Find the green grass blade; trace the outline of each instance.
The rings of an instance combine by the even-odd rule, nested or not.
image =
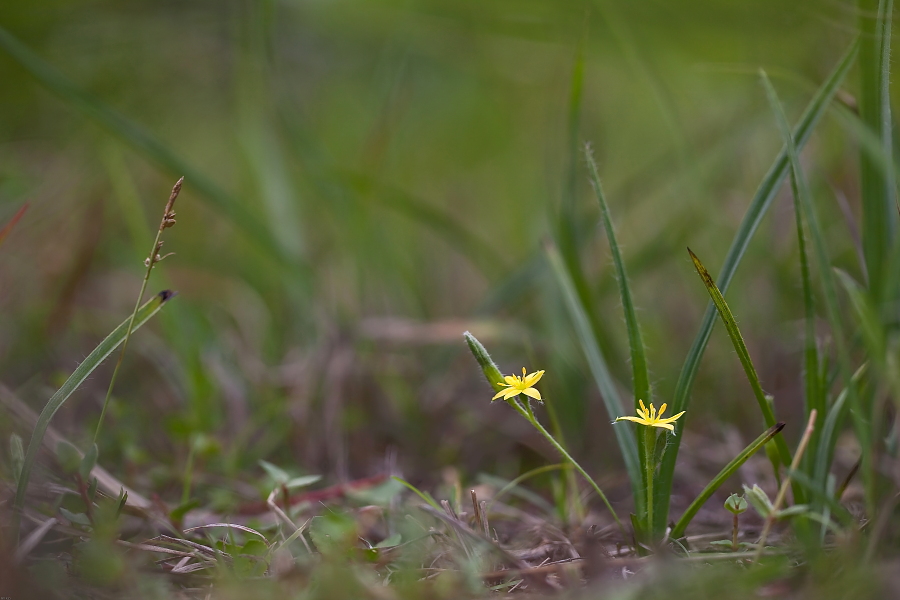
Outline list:
[[[610,248],[622,302],[628,336],[633,375],[634,407],[638,407],[638,400],[652,401],[649,370],[643,338],[636,313],[625,266],[617,240],[608,205],[603,192],[598,170],[589,146],[585,146],[585,153],[590,172],[591,180],[601,211],[602,222]]]
[[[410,490],[414,493],[427,504],[439,512],[443,513],[443,509],[431,495],[427,492],[423,492],[421,491],[410,483],[401,478],[396,476],[392,476],[392,479],[398,482]]]
[[[631,412],[626,413],[614,381],[593,332],[586,312],[581,302],[562,257],[556,247],[548,244],[545,249],[551,268],[555,275],[592,374],[599,389],[610,420]],[[631,483],[635,499],[642,493],[641,487],[642,477],[635,435],[629,427],[613,427]]]
[[[124,340],[132,318],[131,315],[107,336],[79,365],[63,385],[49,400],[39,416],[29,442],[17,488],[14,505],[14,537],[18,538],[18,526],[31,472],[44,436],[52,418],[71,395],[85,380]],[[163,291],[156,295],[141,306],[135,315],[132,331],[136,330],[156,314],[175,294],[170,291]]]
[[[283,264],[291,264],[284,250],[275,243],[274,238],[252,210],[237,198],[226,192],[146,130],[94,96],[80,88],[40,57],[4,28],[0,27],[0,48],[6,52],[42,85],[67,103],[98,122],[115,135],[175,176],[184,176],[191,186],[207,198],[216,209],[230,218],[238,228],[244,230],[256,245]]]
[[[590,146],[585,145],[585,156],[588,164],[591,182],[601,210],[601,219],[610,249],[616,274],[628,337],[632,370],[633,397],[632,403],[636,410],[639,406],[639,401],[652,402],[652,394],[649,371],[645,348],[639,322],[637,316],[624,262],[617,240],[607,201],[604,195],[597,167]],[[639,460],[644,461],[645,452],[653,452],[654,448],[646,449],[642,436],[637,436],[637,441]],[[643,493],[635,497],[635,510],[638,515],[645,513]],[[640,470],[643,475],[646,470]]]
[[[892,0],[860,0],[858,5],[859,27],[861,32],[859,113],[862,121],[879,139],[888,165],[892,164],[892,129],[889,88],[890,64],[890,51]],[[860,178],[862,213],[862,229],[863,251],[866,262],[869,284],[877,297],[880,293],[885,260],[897,227],[897,208],[895,198],[893,169],[882,171],[868,152],[860,152]]]
[[[683,536],[687,527],[698,511],[715,492],[730,477],[754,454],[762,448],[766,443],[777,435],[784,427],[785,423],[778,423],[768,429],[742,451],[719,472],[707,485],[687,509],[671,531],[670,538],[677,539]]]
[[[709,273],[695,254],[688,248],[691,259],[707,290],[719,314],[740,361],[764,419],[767,427],[773,427],[777,424],[773,409],[763,390],[756,371],[735,319],[722,294]],[[791,454],[783,437],[776,437],[775,441],[781,462],[786,466],[791,465]]]
[[[782,182],[787,175],[790,167],[786,149],[782,149],[759,186],[736,233],[718,278],[721,292],[726,293],[750,241],[777,193]],[[793,138],[798,148],[803,148],[854,62],[859,48],[859,42],[855,41],[850,47],[809,103],[795,129]],[[672,405],[672,414],[688,409],[693,384],[712,331],[716,315],[716,308],[710,303],[698,332],[689,351],[678,379]],[[667,450],[663,458],[656,484],[654,506],[657,512],[653,522],[657,524],[667,524],[669,503],[681,436],[677,435],[674,443]],[[676,434],[680,434],[688,419],[681,419],[676,424]]]
[[[776,123],[788,150],[788,154],[792,167],[792,175],[797,181],[800,203],[810,230],[819,278],[823,286],[825,305],[838,360],[838,369],[848,391],[848,397],[851,408],[859,409],[859,401],[855,386],[851,383],[852,377],[851,359],[845,340],[844,329],[840,313],[835,280],[822,231],[814,204],[799,160],[798,151],[790,131],[784,111],[774,88],[766,75],[762,72],[762,82],[776,118]],[[870,427],[859,410],[853,410],[854,422],[857,435],[864,449],[863,456],[867,457],[870,440]],[[871,467],[870,459],[866,457],[865,466]],[[863,469],[863,476],[871,472],[867,469]],[[867,499],[872,500],[870,493]]]

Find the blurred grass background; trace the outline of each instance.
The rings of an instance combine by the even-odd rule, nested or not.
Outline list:
[[[151,291],[171,287],[181,294],[156,323],[134,337],[100,444],[101,461],[134,487],[177,499],[190,445],[200,448],[196,482],[204,497],[225,507],[252,493],[235,485],[263,459],[340,480],[380,472],[391,459],[413,480],[437,481],[443,466],[510,477],[555,457],[504,406],[493,406],[460,336],[468,328],[491,346],[505,371],[547,369],[542,391],[558,410],[568,444],[602,479],[621,467],[613,435],[540,245],[550,237],[579,260],[603,347],[620,380],[628,381],[627,344],[612,269],[579,147],[592,142],[639,305],[658,403],[667,401],[708,300],[683,249],[688,244],[715,273],[751,196],[781,144],[756,73],[761,66],[771,75],[793,119],[855,35],[856,4],[838,1],[729,4],[708,0],[678,2],[320,2],[276,1],[162,3],[61,1],[5,3],[0,25],[99,103],[88,112],[72,90],[53,94],[7,53],[0,51],[0,223],[26,202],[31,206],[0,254],[0,377],[38,410],[73,366],[131,310],[151,236],[174,180],[188,175],[164,250],[178,253],[154,270]],[[802,302],[791,199],[785,190],[752,243],[728,299],[790,439],[797,439],[801,425]],[[836,264],[862,279],[852,237],[858,212],[857,144],[833,114],[819,128],[804,156]],[[699,374],[687,429],[716,438],[724,424],[738,424],[748,441],[762,429],[757,408],[725,335],[717,331]],[[53,421],[66,435],[84,444],[96,422],[112,365],[105,365]],[[138,148],[126,121],[139,126],[160,144]]]

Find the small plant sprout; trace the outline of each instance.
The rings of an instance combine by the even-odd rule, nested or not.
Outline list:
[[[606,506],[619,528],[624,533],[624,526],[604,493],[598,485],[553,436],[537,419],[531,407],[531,398],[542,402],[542,397],[539,391],[533,387],[542,377],[546,371],[541,370],[527,375],[524,367],[522,377],[502,374],[482,344],[470,332],[465,332],[464,337],[470,350],[496,393],[492,399],[494,401],[502,397],[505,401],[534,427],[588,482]]]
[[[723,505],[725,509],[732,513],[733,517],[733,522],[732,543],[731,547],[732,551],[737,551],[739,547],[738,545],[739,527],[739,515],[747,510],[748,506],[747,500],[744,497],[737,494],[731,494]]]
[[[624,420],[631,421],[646,426],[643,432],[644,437],[645,457],[644,461],[646,489],[646,530],[653,532],[654,482],[657,467],[661,459],[661,455],[653,450],[657,447],[657,435],[653,428],[662,428],[674,434],[674,422],[687,412],[682,411],[672,417],[662,418],[668,404],[662,404],[658,414],[652,402],[648,411],[642,400],[639,400],[640,407],[637,411],[638,417],[630,416],[617,417],[614,423]]]
[[[504,381],[499,384],[506,387],[497,393],[492,399],[492,402],[502,397],[504,401],[522,394],[541,402],[542,398],[540,392],[533,387],[542,377],[546,371],[542,370],[538,371],[526,375],[526,368],[522,367],[522,377],[510,375],[504,377]]]

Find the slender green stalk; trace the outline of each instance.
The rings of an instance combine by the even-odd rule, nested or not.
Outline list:
[[[519,414],[526,418],[533,427],[547,439],[550,443],[585,479],[591,486],[601,499],[610,512],[621,531],[625,534],[625,529],[616,512],[613,508],[606,495],[594,480],[552,435],[541,424],[536,418],[531,408],[530,402],[526,400],[524,406],[516,397],[507,401]]]
[[[134,309],[131,315],[119,355],[111,377],[98,422],[94,434],[92,443],[96,444],[117,377],[133,330],[136,318],[154,265],[166,257],[159,254],[162,246],[162,232],[175,224],[173,208],[175,202],[180,192],[185,177],[181,177],[173,187],[152,247],[149,255],[145,262],[146,270]]]
[[[645,518],[646,531],[652,534],[653,530],[653,486],[656,467],[655,458],[656,433],[653,427],[647,426],[643,426],[645,470],[646,490],[646,520]]]

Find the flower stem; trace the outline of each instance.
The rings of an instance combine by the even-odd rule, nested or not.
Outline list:
[[[653,489],[655,470],[655,455],[656,435],[653,427],[648,426],[644,426],[644,446],[647,496],[646,505],[646,529],[652,540],[654,533],[653,524],[654,506],[653,508],[654,493]]]
[[[587,481],[598,495],[610,512],[621,531],[625,534],[625,529],[617,514],[604,493],[596,483],[565,449],[540,423],[536,418],[528,401],[523,404],[518,398],[508,400],[509,404],[536,428],[554,447]]]

